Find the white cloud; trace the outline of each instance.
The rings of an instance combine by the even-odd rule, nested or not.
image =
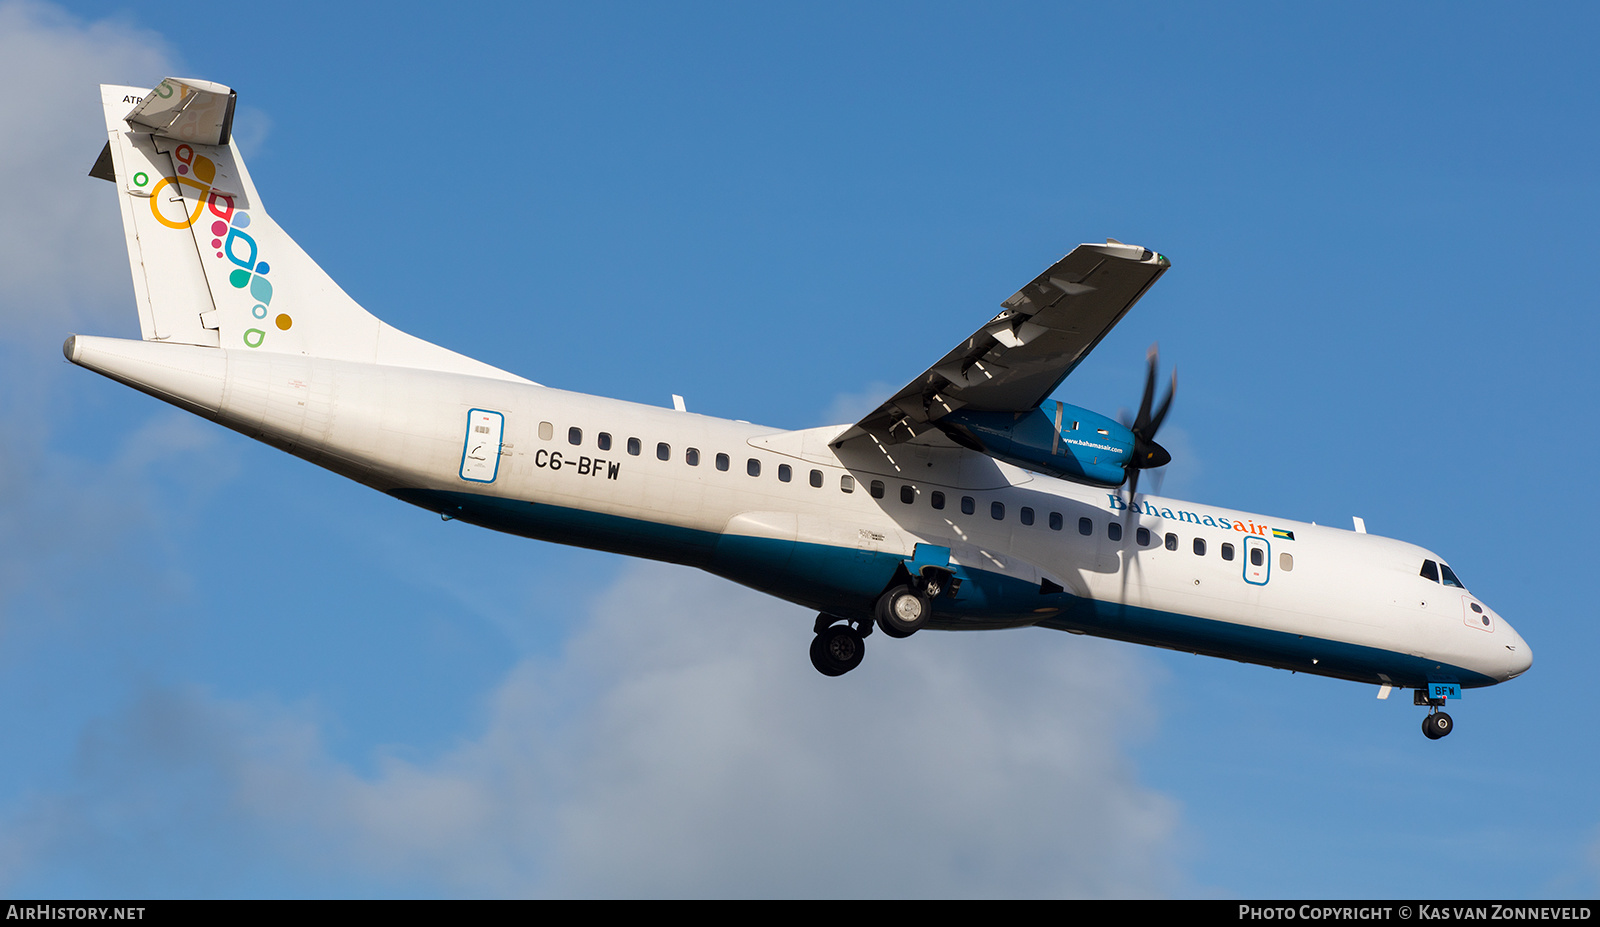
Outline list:
[[[9,89],[0,99],[0,121],[8,127],[9,142],[0,148],[0,176],[7,180],[6,195],[0,199],[0,320],[9,330],[4,337],[15,338],[19,331],[52,333],[79,323],[122,334],[137,332],[126,253],[111,185],[86,176],[106,140],[97,87],[101,83],[153,84],[170,70],[170,58],[160,37],[123,19],[86,23],[46,3],[0,2],[0,84]]]
[[[372,880],[425,892],[579,896],[1136,896],[1161,894],[1176,887],[1174,839],[1180,814],[1170,798],[1139,785],[1124,745],[1146,734],[1153,720],[1138,683],[1152,671],[1127,647],[1039,630],[918,635],[903,642],[872,636],[864,666],[842,679],[824,679],[808,663],[809,617],[791,606],[691,571],[645,563],[634,568],[599,602],[560,663],[524,660],[495,689],[482,734],[427,763],[384,757],[365,778],[328,758],[314,721],[298,712],[216,701],[196,692],[151,694],[85,741],[93,781],[81,804],[45,800],[51,814],[58,853],[78,847],[109,819],[160,830],[190,824],[185,839],[237,844],[264,833],[273,859],[245,859],[240,865],[314,869],[357,885]]]
[[[879,381],[867,384],[860,392],[836,394],[819,425],[853,423],[859,420],[894,395],[898,387]]]
[[[176,467],[215,446],[216,436],[200,421],[169,415],[149,422],[127,438],[115,460],[90,466],[53,446],[58,430],[73,428],[77,411],[57,394],[62,363],[58,344],[73,329],[134,336],[139,330],[113,186],[86,175],[106,140],[97,87],[100,82],[151,83],[172,69],[161,38],[127,20],[83,21],[51,5],[11,0],[0,3],[0,80],[9,90],[0,100],[0,121],[12,129],[8,143],[0,148],[0,176],[10,181],[0,203],[0,431],[6,438],[0,445],[0,630],[4,630],[20,596],[34,609],[56,610],[86,584],[81,565],[107,555],[135,531],[145,538],[141,549],[160,543],[150,475],[159,467]],[[219,475],[204,469],[199,482],[210,484]]]
[[[603,893],[621,866],[650,894],[692,893],[785,895],[1134,894],[1158,891],[1164,874],[1121,858],[1157,859],[1176,819],[1168,802],[1134,786],[1118,745],[1126,726],[1143,727],[1143,706],[1103,702],[1096,693],[1136,689],[1120,676],[1132,669],[1102,645],[1041,631],[920,635],[902,643],[874,635],[862,668],[835,681],[813,673],[802,652],[810,637],[805,615],[742,589],[719,595],[713,580],[651,567],[634,572],[603,604],[579,652],[589,664],[608,668],[618,681],[589,714],[587,755],[606,760],[587,771],[562,815],[566,848],[556,879],[581,893]],[[632,605],[664,594],[668,603],[642,614]],[[709,611],[699,604],[714,597],[722,607]]]
[[[1592,838],[1586,849],[1587,879],[1600,886],[1600,826],[1596,826],[1591,832]]]

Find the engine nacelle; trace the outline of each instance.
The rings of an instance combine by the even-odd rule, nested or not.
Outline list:
[[[973,411],[959,408],[936,421],[943,432],[959,444],[1020,467],[1058,477],[1101,486],[1120,486],[1126,479],[1126,466],[1133,452],[1134,440],[1131,430],[1114,420],[1086,409],[1057,402],[1026,413]]]

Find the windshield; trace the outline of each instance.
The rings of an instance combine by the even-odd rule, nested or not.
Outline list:
[[[1442,580],[1444,585],[1465,588],[1463,584],[1449,566],[1441,563]]]

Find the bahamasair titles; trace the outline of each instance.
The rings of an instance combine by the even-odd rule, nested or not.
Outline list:
[[[235,91],[208,81],[168,78],[154,88],[101,87],[108,140],[90,174],[116,185],[143,339],[70,336],[63,349],[72,362],[441,516],[520,536],[690,565],[816,611],[809,652],[816,670],[833,677],[858,668],[874,630],[893,640],[922,631],[1037,627],[1180,650],[1376,685],[1380,696],[1410,688],[1431,740],[1452,730],[1445,700],[1519,676],[1532,665],[1528,644],[1435,553],[1408,543],[1354,531],[1138,494],[1139,474],[1171,460],[1155,438],[1172,402],[1172,387],[1159,400],[1153,350],[1138,412],[1127,423],[1049,398],[1170,265],[1163,255],[1115,240],[1078,246],[1003,302],[999,312],[857,423],[792,431],[553,389],[395,330],[351,299],[269,216],[231,137]]]

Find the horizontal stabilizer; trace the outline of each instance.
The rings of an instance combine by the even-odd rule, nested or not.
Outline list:
[[[168,77],[148,93],[125,118],[132,127],[154,135],[196,144],[215,146],[226,146],[230,138],[237,94],[229,87],[209,81]]]

